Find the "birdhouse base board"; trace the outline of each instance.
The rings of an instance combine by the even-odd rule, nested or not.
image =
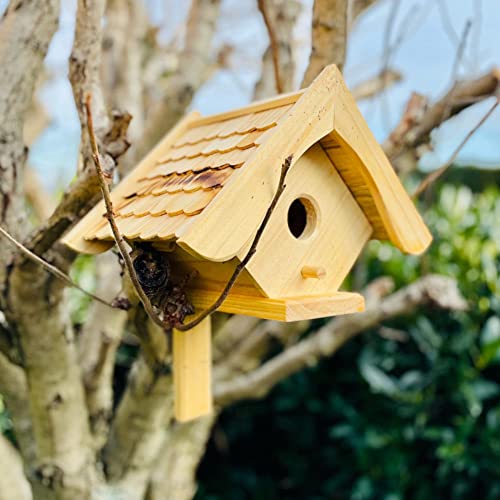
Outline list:
[[[364,298],[360,294],[347,292],[337,292],[324,296],[299,297],[275,299],[263,297],[230,294],[218,310],[223,312],[246,315],[267,319],[287,322],[327,317],[362,312],[364,308]],[[202,310],[213,304],[218,297],[220,293],[204,290],[190,290],[189,296],[194,305],[198,310]]]

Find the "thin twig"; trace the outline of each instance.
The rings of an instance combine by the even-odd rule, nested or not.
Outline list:
[[[280,178],[278,188],[261,224],[258,229],[251,246],[244,258],[236,267],[233,274],[218,298],[212,305],[203,311],[200,315],[190,322],[186,324],[177,326],[176,329],[180,331],[185,331],[197,326],[200,322],[219,308],[227,297],[234,284],[250,260],[256,252],[258,244],[260,240],[281,195],[286,187],[285,180],[291,165],[292,155],[290,155],[282,165]]]
[[[500,96],[497,96],[496,100],[475,126],[470,130],[454,151],[450,157],[443,165],[423,179],[413,194],[413,198],[416,198],[438,179],[454,162],[460,152],[469,140],[491,115],[500,103]]]
[[[156,313],[152,304],[143,289],[134,270],[133,263],[127,248],[126,243],[119,230],[115,220],[113,206],[111,199],[109,187],[101,163],[93,123],[91,108],[92,95],[88,94],[85,101],[85,106],[87,118],[87,125],[92,154],[98,176],[99,183],[106,210],[106,217],[110,225],[113,236],[122,257],[131,280],[138,295],[146,311],[154,322],[165,329],[165,324]]]
[[[101,164],[93,124],[91,108],[91,95],[89,94],[86,99],[87,124],[92,152],[100,186],[106,209],[106,217],[110,225],[114,239],[120,252],[133,285],[149,317],[158,325],[166,330],[171,329],[170,324],[162,320],[156,312],[154,307],[145,293],[136,275],[132,260],[128,251],[124,240],[116,224],[110,192]],[[226,298],[237,279],[256,251],[257,245],[280,197],[285,188],[285,179],[291,164],[293,156],[289,155],[282,166],[281,175],[277,191],[257,232],[249,251],[237,267],[218,299],[189,323],[182,325],[176,325],[175,328],[181,331],[186,331],[198,325],[201,321],[217,310]]]
[[[113,305],[104,299],[84,289],[72,280],[69,275],[68,275],[62,271],[34,253],[17,240],[9,233],[5,229],[0,226],[0,233],[31,260],[39,264],[52,274],[70,286],[80,291],[89,297],[107,306],[114,308]]]
[[[459,73],[460,67],[464,58],[468,37],[472,26],[472,22],[470,19],[466,21],[460,40],[452,69],[451,78],[451,89],[447,96],[443,110],[442,122],[448,119],[451,113],[454,102],[454,97],[455,91],[459,82]]]
[[[275,79],[276,88],[278,93],[283,93],[283,86],[280,73],[279,52],[278,42],[277,41],[272,24],[267,11],[266,0],[258,0],[258,7],[263,17],[264,22],[267,30],[270,42],[270,47],[272,56]]]

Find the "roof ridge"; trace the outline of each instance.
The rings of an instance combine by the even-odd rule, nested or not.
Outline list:
[[[224,112],[203,116],[195,120],[189,124],[188,129],[194,128],[202,125],[206,125],[248,114],[283,106],[297,102],[307,89],[307,88],[298,91],[279,95],[274,97],[254,102],[239,108],[234,109]]]

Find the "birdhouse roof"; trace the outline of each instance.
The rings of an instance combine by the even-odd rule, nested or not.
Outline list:
[[[292,155],[292,164],[313,144],[320,142],[373,226],[375,238],[390,240],[402,250],[411,253],[421,253],[427,246],[432,238],[382,150],[367,126],[336,67],[328,66],[306,90],[253,104],[228,112],[206,117],[194,112],[187,115],[111,193],[118,227],[125,239],[147,241],[174,241],[190,253],[215,261],[224,261],[243,254],[262,219],[277,186],[281,166],[285,158]],[[65,243],[79,252],[96,253],[106,250],[114,243],[102,201],[63,238]]]

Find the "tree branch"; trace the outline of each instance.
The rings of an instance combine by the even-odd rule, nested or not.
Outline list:
[[[437,179],[443,175],[446,171],[454,162],[460,152],[470,139],[476,132],[487,120],[498,106],[500,102],[500,95],[498,95],[494,103],[481,118],[475,126],[471,129],[453,152],[448,160],[436,170],[425,177],[417,187],[412,196],[416,198],[430,187]]]
[[[448,114],[448,118],[457,114],[467,107],[497,93],[500,80],[500,70],[495,69],[476,79],[457,83],[448,93],[431,106],[427,106],[427,100],[417,94],[412,95],[400,122],[382,145],[383,149],[398,171],[406,171],[412,169],[418,160],[419,147],[428,142],[430,133],[433,129],[439,126]],[[410,163],[409,168],[404,165]]]
[[[274,95],[278,92],[289,92],[294,89],[295,63],[293,49],[293,32],[302,5],[296,0],[267,0],[258,4],[263,15],[269,35],[270,43],[263,55],[261,75],[255,86],[254,93],[254,99],[263,99]],[[280,83],[279,88],[276,83],[278,78]]]
[[[36,452],[30,413],[28,398],[28,391],[26,377],[24,370],[20,367],[14,364],[2,353],[0,353],[0,391],[12,419],[14,429],[14,433],[27,469],[30,470],[34,469],[36,461]]]
[[[86,401],[89,413],[90,426],[94,442],[94,450],[99,450],[104,446],[108,435],[113,406],[113,378],[115,363],[116,351],[120,343],[127,318],[127,312],[108,308],[94,301],[91,306],[81,332],[78,338],[78,356],[85,388]],[[120,291],[120,267],[115,256],[110,252],[97,256],[96,261],[96,270],[97,292],[111,301]]]
[[[196,492],[196,469],[204,453],[214,423],[217,415],[212,414],[187,423],[171,425],[169,429],[158,460],[153,470],[146,498],[150,500],[163,500],[167,491],[169,500],[191,500]]]
[[[284,92],[284,89],[280,73],[279,48],[275,31],[267,10],[266,0],[258,0],[257,3],[265,24],[269,38],[270,44],[270,51],[272,58],[276,90],[279,94]]]
[[[353,87],[351,90],[352,95],[357,101],[359,100],[371,98],[381,93],[402,79],[402,75],[398,72],[389,68],[383,72],[378,74],[374,77],[360,83]]]
[[[50,273],[65,283],[65,284],[78,290],[87,296],[104,305],[112,308],[114,307],[111,303],[96,295],[82,288],[70,278],[70,276],[37,255],[31,251],[18,241],[9,233],[5,229],[0,226],[0,234],[3,236],[17,248],[30,260],[40,265]]]
[[[315,0],[313,10],[312,33],[312,43],[310,60],[302,82],[302,87],[310,86],[310,84],[322,70],[326,66],[333,63],[337,65],[341,71],[345,62],[349,19],[349,10],[348,8],[349,0]]]
[[[29,484],[24,475],[23,470],[23,466],[20,455],[10,442],[4,436],[0,435],[0,469],[2,472],[0,475],[0,499],[5,500],[9,500],[13,499],[20,500],[32,500],[32,495]]]
[[[151,106],[153,112],[147,118],[147,126],[141,142],[136,149],[134,158],[141,159],[178,120],[183,116],[195,93],[200,87],[208,76],[212,58],[210,56],[220,8],[220,0],[193,0],[189,11],[183,48],[178,58],[179,64],[176,72],[167,79],[163,89],[154,89],[165,91],[160,99]]]
[[[23,129],[25,118],[31,104],[36,81],[40,73],[49,43],[57,27],[59,6],[58,0],[36,0],[28,2],[20,0],[14,0],[9,3],[0,24],[0,59],[2,63],[2,71],[0,75],[0,114],[3,118],[0,124],[0,142],[2,146],[2,153],[0,161],[0,224],[12,233],[17,238],[22,238],[29,227],[24,206],[23,191],[23,174],[27,153],[23,140]],[[0,245],[0,287],[3,291],[5,285],[7,265],[10,261],[14,252],[10,246]]]
[[[116,412],[116,416],[113,421],[109,440],[104,450],[104,460],[106,465],[107,475],[111,484],[126,491],[131,498],[143,498],[151,470],[163,443],[165,425],[173,416],[173,391],[171,374],[165,370],[153,373],[142,355],[134,364],[126,390]]]
[[[49,250],[65,231],[85,214],[99,199],[99,186],[93,163],[86,127],[85,97],[90,92],[93,96],[93,112],[98,143],[100,147],[106,174],[112,177],[119,157],[128,149],[129,145],[126,136],[131,117],[128,113],[113,111],[109,116],[102,90],[100,77],[102,58],[101,50],[102,42],[102,21],[104,16],[105,0],[78,0],[75,37],[69,65],[69,74],[82,131],[81,138],[81,160],[75,182],[69,186],[55,210],[47,222],[37,229],[31,238],[28,247],[38,255],[42,255]]]
[[[215,387],[214,395],[217,405],[225,406],[241,399],[255,399],[263,397],[280,381],[305,367],[314,365],[323,357],[331,356],[352,337],[390,318],[412,313],[417,308],[431,304],[441,308],[459,310],[466,309],[466,303],[459,293],[455,281],[446,277],[435,275],[429,275],[402,289],[382,300],[371,300],[365,312],[350,316],[346,316],[331,320],[323,327],[303,340],[289,348],[265,363],[251,373],[217,383]]]

